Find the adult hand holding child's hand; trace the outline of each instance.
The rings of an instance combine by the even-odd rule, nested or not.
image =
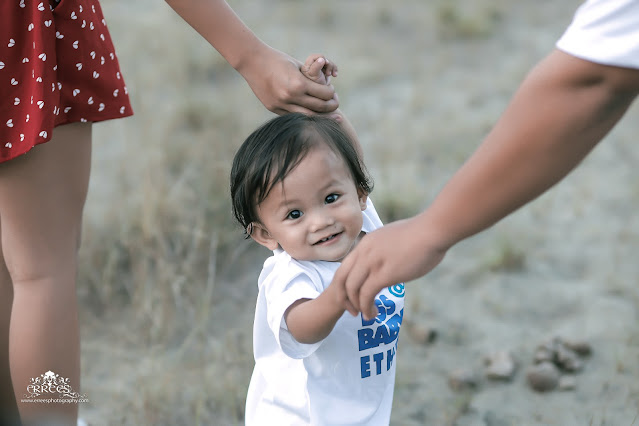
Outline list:
[[[386,287],[412,280],[424,275],[438,265],[445,256],[446,250],[434,243],[437,239],[428,235],[434,228],[423,224],[425,217],[417,216],[412,218],[391,223],[366,235],[346,257],[335,274],[332,285],[343,285],[346,289],[348,299],[356,311],[361,311],[366,321],[376,317],[378,313],[374,301],[377,294]],[[422,234],[420,238],[415,238],[415,232]],[[351,314],[357,313],[348,309]]]
[[[337,76],[337,67],[320,55],[311,55],[304,64],[284,53],[268,47],[265,54],[270,58],[254,58],[250,66],[243,67],[239,70],[259,100],[271,111],[281,115],[289,112],[314,113],[326,113],[334,111],[339,105],[338,99],[334,89],[330,82],[330,76]]]

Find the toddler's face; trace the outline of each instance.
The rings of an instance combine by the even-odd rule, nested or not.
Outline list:
[[[280,247],[297,260],[314,260],[339,261],[347,255],[357,242],[363,222],[362,212],[366,207],[366,194],[360,193],[344,160],[323,143],[310,149],[306,156],[282,181],[275,184],[266,198],[257,208],[261,223],[255,225],[251,236],[259,243],[272,250]]]

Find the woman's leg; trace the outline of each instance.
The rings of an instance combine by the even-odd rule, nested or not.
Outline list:
[[[0,352],[0,426],[5,424],[12,425],[17,422],[19,418],[15,399],[12,384],[9,365],[9,330],[13,299],[13,292],[11,280],[5,264],[0,246]]]
[[[22,421],[26,424],[55,420],[64,424],[75,425],[78,408],[75,403],[22,403],[31,380],[51,371],[66,379],[74,391],[80,391],[80,358],[76,292],[76,277],[83,208],[89,180],[91,153],[91,123],[75,123],[54,128],[52,141],[37,146],[27,154],[0,165],[0,220],[2,253],[14,287],[9,337],[9,354],[11,375],[15,396]],[[41,398],[57,398],[58,394],[43,393]]]

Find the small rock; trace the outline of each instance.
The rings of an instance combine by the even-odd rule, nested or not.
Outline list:
[[[557,337],[555,337],[550,340],[548,340],[540,344],[539,343],[538,349],[542,348],[547,350],[551,352],[555,352],[556,346],[560,343],[560,339]]]
[[[588,342],[579,340],[563,340],[563,345],[572,350],[576,353],[581,356],[587,356],[591,355],[592,351],[592,347]]]
[[[515,361],[511,354],[507,351],[498,351],[485,358],[485,364],[487,365],[485,373],[489,379],[505,380],[509,380],[513,377],[516,367]]]
[[[583,368],[583,364],[580,360],[576,352],[568,348],[561,343],[557,348],[556,353],[556,362],[560,368],[566,371],[571,372],[575,372],[579,371]]]
[[[453,371],[449,374],[448,381],[449,386],[455,391],[459,391],[475,389],[478,387],[478,380],[476,376],[472,371],[462,369],[458,369]]]
[[[558,385],[559,390],[565,391],[574,390],[576,387],[576,377],[572,375],[564,375],[560,377]]]
[[[555,389],[559,383],[560,377],[559,369],[551,362],[542,362],[542,363],[529,367],[526,374],[527,380],[532,389],[539,392],[546,392]]]
[[[534,357],[534,363],[537,364],[544,362],[554,362],[555,354],[554,350],[549,348],[544,345],[540,345],[536,350]]]
[[[406,330],[409,336],[416,342],[424,345],[433,343],[437,337],[437,332],[435,329],[414,323],[415,322],[410,321],[405,323]]]

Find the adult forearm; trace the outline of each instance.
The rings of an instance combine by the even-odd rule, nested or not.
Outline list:
[[[226,59],[233,68],[239,70],[243,63],[266,46],[242,21],[239,17],[224,0],[165,0],[169,5],[204,38]]]
[[[623,115],[635,97],[639,88],[639,71],[602,66],[583,61],[556,50],[535,68],[524,81],[499,121],[477,150],[445,187],[428,210],[421,214],[420,221],[431,230],[435,227],[442,248],[447,248],[467,237],[485,229],[521,206],[532,200],[563,178],[589,153]]]

